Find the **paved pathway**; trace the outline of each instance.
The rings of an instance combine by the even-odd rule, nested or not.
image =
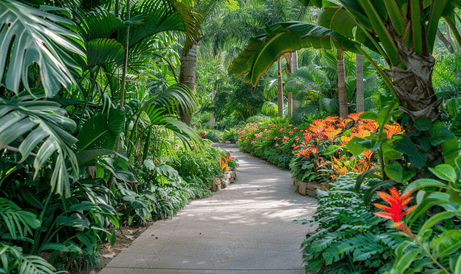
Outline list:
[[[233,145],[221,145],[219,147],[230,151],[239,161],[236,181],[224,190],[214,193],[212,197],[194,201],[172,219],[156,222],[143,233],[128,249],[123,251],[102,270],[100,274],[196,273],[251,274],[295,274],[305,273],[302,263],[300,245],[309,229],[308,225],[292,224],[292,220],[308,218],[314,214],[316,205],[315,199],[299,195],[295,192],[290,173],[240,151]]]

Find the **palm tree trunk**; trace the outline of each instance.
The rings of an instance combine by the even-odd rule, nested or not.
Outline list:
[[[277,92],[278,110],[278,116],[283,118],[283,106],[284,108],[283,99],[283,84],[282,79],[281,62],[281,58],[279,58],[278,61],[278,79]]]
[[[214,129],[215,123],[215,121],[214,112],[211,112],[210,115],[210,129]],[[212,93],[212,101],[214,104],[215,93],[216,95],[216,90],[213,90]]]
[[[126,87],[126,83],[129,53],[129,44],[130,26],[128,26],[127,29],[126,38],[125,51],[125,55],[123,69],[122,81],[121,85],[120,106],[120,110],[124,111],[125,91]],[[127,0],[127,15],[126,19],[129,20],[130,18],[130,8],[131,8],[130,4],[130,0]],[[118,153],[120,146],[120,136],[118,136],[115,149]]]
[[[295,52],[292,52],[292,65],[291,69],[292,73],[296,72],[298,69],[298,56],[297,51],[293,51]]]
[[[356,111],[357,113],[364,112],[364,81],[363,60],[363,56],[357,54],[356,57],[356,69],[357,73],[356,80],[356,89],[357,93],[356,102]]]
[[[339,111],[340,117],[345,118],[347,118],[348,114],[348,110],[347,101],[348,101],[347,94],[346,84],[345,69],[343,55],[342,56],[342,57],[337,60],[338,82],[338,87],[339,107]]]
[[[195,44],[189,51],[188,53],[181,58],[180,74],[179,78],[179,82],[187,86],[191,91],[195,92],[196,69],[197,59],[197,45]],[[181,115],[180,119],[189,126],[191,121],[191,114],[179,114]]]
[[[454,50],[450,41],[446,38],[445,37],[440,30],[441,29],[437,29],[437,30],[436,34],[438,38],[439,38],[449,51],[449,52],[453,53],[454,51]],[[450,34],[449,32],[448,35]]]
[[[414,119],[424,116],[428,117],[435,121],[438,117],[438,108],[443,100],[440,98],[438,100],[433,88],[432,79],[433,68],[435,64],[435,59],[432,55],[424,56],[414,52],[404,45],[397,41],[401,61],[406,69],[402,69],[397,67],[393,67],[388,71],[393,80],[393,86],[400,104],[399,108],[407,113]]]

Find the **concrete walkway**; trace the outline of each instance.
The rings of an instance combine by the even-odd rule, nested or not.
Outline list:
[[[219,192],[214,193],[212,197],[194,201],[172,219],[156,222],[134,241],[130,248],[122,252],[107,265],[100,273],[105,274],[191,273],[260,274],[298,274],[305,273],[302,262],[300,246],[309,230],[309,225],[293,224],[292,220],[310,218],[315,211],[317,200],[296,194],[290,173],[252,156],[241,152],[233,145],[219,144],[220,148],[231,151],[233,156],[239,160],[237,180],[227,188]]]

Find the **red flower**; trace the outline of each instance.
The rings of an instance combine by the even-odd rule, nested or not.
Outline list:
[[[396,188],[389,189],[391,196],[383,192],[377,192],[380,198],[387,202],[391,207],[379,204],[373,204],[378,208],[388,211],[386,212],[380,212],[374,213],[374,215],[383,218],[391,220],[395,223],[400,222],[401,218],[413,210],[416,206],[411,207],[402,213],[403,208],[414,198],[412,197],[407,197],[412,193],[410,192],[405,193],[400,196]]]
[[[276,144],[275,147],[278,147],[279,145],[280,144]]]

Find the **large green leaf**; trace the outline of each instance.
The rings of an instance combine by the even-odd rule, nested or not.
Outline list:
[[[110,150],[114,148],[117,137],[122,132],[125,122],[125,113],[119,110],[111,109],[108,114],[101,114],[93,117],[86,121],[77,137],[78,141],[77,146],[78,151],[100,149],[108,149]]]
[[[70,147],[78,141],[78,140],[66,131],[75,131],[76,125],[74,121],[64,116],[67,112],[60,107],[58,103],[50,101],[40,100],[35,100],[30,96],[24,96],[12,101],[8,101],[0,98],[0,147],[5,147],[9,145],[13,142],[20,142],[18,150],[22,156],[22,161],[32,155],[35,159],[34,161],[35,175],[48,163],[52,155],[57,154],[53,173],[50,182],[53,191],[70,196],[69,177],[66,162],[68,160],[72,167],[72,174],[74,179],[78,178],[78,164],[74,153]],[[40,146],[36,154],[32,153]]]
[[[11,0],[1,0],[0,6],[0,79],[5,79],[5,86],[16,93],[20,92],[21,82],[26,89],[30,91],[28,75],[29,67],[32,63],[36,63],[40,69],[41,82],[47,96],[51,96],[59,91],[61,85],[68,87],[75,83],[72,72],[81,70],[69,53],[74,53],[84,57],[83,44],[80,38],[76,33],[75,25],[69,20],[57,15],[34,8],[20,2]]]
[[[92,67],[105,64],[112,64],[116,66],[121,66],[123,63],[125,51],[123,45],[114,39],[94,39],[90,41],[86,44],[87,52],[87,67],[91,68]]]
[[[244,81],[251,81],[255,86],[259,79],[269,68],[283,53],[296,51],[302,48],[330,49],[334,46],[341,50],[360,53],[357,49],[359,43],[355,42],[336,32],[320,26],[298,22],[288,22],[277,24],[264,28],[266,34],[252,38],[244,50],[233,62],[229,69],[229,73],[238,77],[243,74],[249,72]]]

